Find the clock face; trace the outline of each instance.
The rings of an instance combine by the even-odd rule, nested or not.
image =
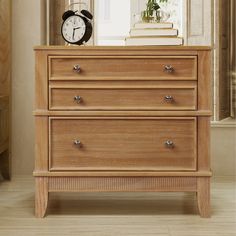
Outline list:
[[[65,40],[70,43],[75,43],[81,40],[85,34],[86,28],[84,20],[79,16],[75,15],[73,15],[66,19],[62,27],[62,33]]]

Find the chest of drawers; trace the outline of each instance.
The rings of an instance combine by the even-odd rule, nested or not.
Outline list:
[[[36,91],[35,112],[36,136],[35,169],[34,174],[36,182],[36,216],[43,217],[46,211],[49,192],[79,192],[164,191],[171,192],[175,191],[196,192],[199,211],[202,217],[210,217],[210,177],[209,128],[211,112],[211,50],[207,47],[182,47],[36,47]]]

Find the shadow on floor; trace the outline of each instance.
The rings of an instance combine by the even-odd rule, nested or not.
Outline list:
[[[48,215],[56,215],[60,214],[67,215],[140,215],[155,215],[192,214],[190,215],[198,214],[195,193],[182,193],[171,195],[171,193],[116,193],[110,193],[106,194],[102,193],[86,194],[71,194],[71,193],[67,195],[65,194],[51,194],[47,212]]]

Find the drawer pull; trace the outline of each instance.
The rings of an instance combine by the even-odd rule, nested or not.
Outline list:
[[[170,65],[165,65],[164,70],[164,71],[168,73],[172,73],[174,70],[174,68]]]
[[[73,70],[78,73],[82,72],[81,71],[81,68],[79,64],[75,65],[74,64]]]
[[[79,96],[75,96],[74,98],[74,102],[75,100],[78,104],[79,103],[82,101],[82,98]]]
[[[165,146],[168,148],[174,148],[174,144],[173,141],[169,140],[168,139],[165,143]]]
[[[165,101],[169,102],[173,102],[174,98],[170,95],[166,95],[164,99],[165,99]]]
[[[75,140],[74,142],[74,146],[75,144],[79,149],[81,146],[81,141],[79,140]]]

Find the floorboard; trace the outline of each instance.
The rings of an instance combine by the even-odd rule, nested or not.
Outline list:
[[[212,217],[209,219],[200,218],[197,211],[196,198],[195,193],[84,193],[58,193],[50,194],[50,200],[46,218],[42,219],[38,219],[34,217],[34,181],[33,177],[27,176],[13,176],[12,181],[0,181],[0,236],[52,236],[56,235],[85,236],[153,236],[218,236],[236,236],[236,182],[235,177],[218,177],[213,179],[212,184]]]

